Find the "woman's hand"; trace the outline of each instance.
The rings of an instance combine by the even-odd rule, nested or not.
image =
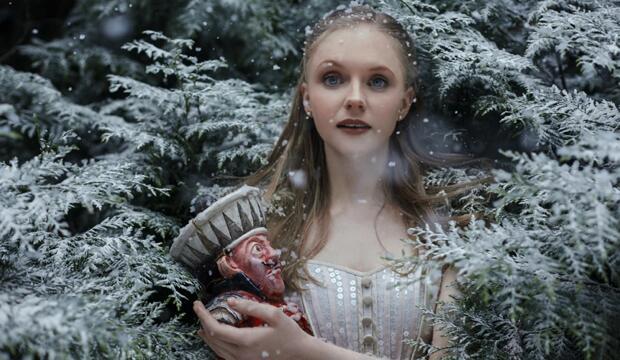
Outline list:
[[[215,353],[226,360],[233,359],[261,359],[265,358],[276,359],[302,358],[306,343],[313,338],[302,330],[295,321],[288,317],[280,308],[247,300],[230,298],[228,303],[233,309],[243,314],[259,318],[265,321],[269,326],[249,328],[238,328],[220,323],[208,312],[200,301],[194,302],[193,309],[199,318],[202,328],[197,333]]]

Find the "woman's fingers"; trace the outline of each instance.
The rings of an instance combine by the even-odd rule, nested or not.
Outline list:
[[[224,359],[235,359],[236,357],[234,351],[235,347],[232,345],[217,339],[218,338],[208,336],[202,329],[197,332],[200,338],[208,345],[210,349],[214,352],[220,357]]]
[[[243,338],[243,334],[235,327],[228,325],[219,323],[206,309],[201,301],[195,301],[193,305],[193,310],[199,318],[202,327],[206,335],[210,338],[214,337],[222,341],[233,344],[239,343]]]
[[[246,315],[262,319],[264,321],[271,326],[277,325],[282,319],[287,317],[282,310],[282,309],[271,305],[243,299],[228,298],[228,304],[235,310]]]
[[[204,329],[199,329],[197,333],[200,338],[204,341],[207,342],[207,339],[203,330]]]
[[[220,323],[207,311],[202,303],[194,302],[194,310],[200,319],[202,328],[198,334],[217,355],[226,359],[259,358],[265,353],[284,354],[295,354],[296,356],[284,356],[284,358],[297,358],[297,348],[287,346],[286,342],[282,344],[282,339],[293,339],[292,344],[299,344],[302,339],[308,336],[279,308],[266,303],[260,303],[248,300],[238,299],[228,300],[230,307],[243,315],[261,319],[271,326],[266,327],[238,328]]]
[[[212,331],[216,324],[213,322],[218,322],[210,314],[206,309],[203,304],[199,301],[195,301],[193,304],[193,309],[200,321],[203,329],[206,331]]]
[[[296,313],[300,311],[299,306],[295,303],[291,302],[287,302],[287,304],[286,305],[288,310],[294,313]]]

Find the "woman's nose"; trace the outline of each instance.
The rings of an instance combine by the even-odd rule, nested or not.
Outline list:
[[[350,90],[347,97],[345,104],[346,109],[349,110],[356,111],[361,110],[361,111],[365,110],[365,104],[364,95],[362,89],[362,84],[358,81],[352,81],[351,83]]]

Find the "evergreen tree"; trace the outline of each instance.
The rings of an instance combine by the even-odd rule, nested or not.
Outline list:
[[[242,176],[256,170],[264,161],[286,118],[305,28],[341,2],[265,0],[231,1],[174,0],[166,2],[79,0],[69,10],[60,32],[40,32],[29,16],[22,26],[30,36],[0,59],[0,282],[0,358],[70,357],[149,358],[208,358],[212,356],[194,332],[199,328],[190,308],[199,291],[198,282],[168,256],[168,249],[180,226],[235,185],[227,176]],[[394,258],[394,265],[406,268],[422,262],[457,266],[462,297],[438,314],[427,314],[453,338],[451,357],[485,359],[613,359],[619,357],[620,291],[620,212],[619,169],[620,7],[611,1],[561,0],[529,1],[443,1],[383,0],[366,2],[398,18],[415,37],[422,88],[418,97],[429,116],[419,124],[421,145],[430,153],[450,151],[474,153],[495,159],[494,182],[472,190],[446,204],[450,215],[479,214],[466,228],[416,227],[409,232],[429,241],[412,245],[431,247],[424,258]],[[448,168],[432,169],[424,179],[429,189],[488,176],[487,170]],[[24,5],[12,4],[8,11],[29,15]]]

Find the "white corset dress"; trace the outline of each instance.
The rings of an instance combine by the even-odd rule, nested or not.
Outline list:
[[[422,280],[407,284],[399,284],[399,282],[420,278],[424,270],[421,266],[405,278],[386,266],[369,272],[361,272],[341,266],[311,259],[307,261],[308,270],[324,287],[310,282],[305,284],[306,291],[289,294],[289,300],[299,303],[309,320],[315,335],[338,346],[350,349],[360,353],[368,353],[377,357],[393,359],[413,359],[415,355],[414,348],[404,341],[408,339],[430,341],[432,334],[432,328],[424,316],[420,307],[432,310],[436,299],[438,286],[429,284],[438,284],[436,272]]]

